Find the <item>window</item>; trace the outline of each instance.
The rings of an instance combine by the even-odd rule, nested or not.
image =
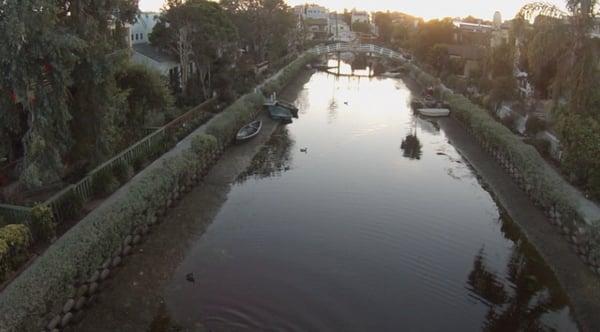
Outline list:
[[[143,33],[140,33],[140,39],[143,40],[144,36],[143,38]]]
[[[134,38],[134,34],[131,34],[131,39],[133,42]]]
[[[138,33],[136,33],[135,36],[135,40],[138,40]]]

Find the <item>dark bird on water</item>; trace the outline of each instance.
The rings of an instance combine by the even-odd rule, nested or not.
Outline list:
[[[186,276],[186,280],[193,283],[195,282],[194,274],[192,273],[188,273]]]

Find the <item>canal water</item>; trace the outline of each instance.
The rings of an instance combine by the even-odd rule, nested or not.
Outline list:
[[[387,78],[341,77],[321,72],[310,75],[286,93],[300,107],[300,119],[276,131],[269,143],[256,157],[248,170],[231,189],[226,202],[212,224],[193,247],[170,281],[164,295],[169,314],[186,331],[204,325],[212,331],[458,331],[577,330],[567,299],[551,272],[519,232],[517,227],[500,209],[491,195],[435,123],[416,117],[410,107],[411,92],[403,80]],[[351,73],[350,65],[342,64],[341,73]]]

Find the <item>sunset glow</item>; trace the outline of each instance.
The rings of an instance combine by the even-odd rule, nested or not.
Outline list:
[[[504,19],[509,19],[513,17],[523,5],[531,1],[521,0],[507,0],[503,1],[481,0],[465,0],[449,1],[431,0],[409,1],[387,0],[371,0],[367,1],[351,0],[315,0],[311,1],[295,0],[286,1],[292,6],[309,2],[319,4],[333,10],[341,11],[345,8],[350,9],[355,8],[370,11],[386,10],[403,12],[427,19],[447,17],[464,17],[471,15],[484,19],[491,20],[495,11],[500,11]],[[140,7],[142,11],[159,11],[165,1],[161,0],[140,0]],[[563,2],[554,0],[548,2],[563,6]]]

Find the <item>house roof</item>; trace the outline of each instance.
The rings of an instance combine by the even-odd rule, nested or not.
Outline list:
[[[133,46],[134,51],[154,60],[160,63],[171,62],[177,62],[177,60],[170,56],[160,51],[148,43],[141,43],[135,44]]]

